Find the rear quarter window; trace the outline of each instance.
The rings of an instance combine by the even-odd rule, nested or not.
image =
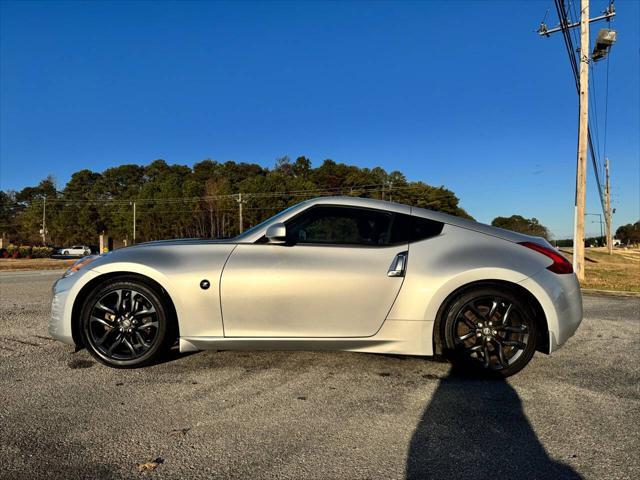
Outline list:
[[[410,242],[416,242],[440,235],[444,227],[444,223],[424,218],[396,213],[392,233],[391,243],[396,244]]]
[[[412,225],[410,233],[410,242],[415,242],[441,235],[444,225],[444,223],[424,218],[412,216]]]

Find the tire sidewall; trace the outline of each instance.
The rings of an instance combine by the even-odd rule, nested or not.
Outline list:
[[[483,376],[503,378],[510,376],[522,370],[532,358],[536,350],[537,331],[538,327],[532,307],[525,302],[512,290],[488,286],[475,288],[461,293],[454,299],[446,311],[440,337],[444,339],[445,353],[454,365]],[[494,296],[501,297],[513,303],[526,321],[529,337],[526,347],[522,354],[514,363],[503,369],[495,370],[485,368],[478,362],[456,348],[454,340],[454,331],[455,321],[461,308],[471,300],[475,298],[487,297]]]
[[[111,367],[122,368],[134,368],[147,365],[157,359],[166,349],[167,341],[170,336],[169,320],[165,303],[159,294],[152,288],[146,284],[137,280],[125,279],[111,279],[97,286],[87,298],[83,306],[80,321],[80,330],[82,334],[84,344],[89,353],[100,362]],[[152,347],[140,357],[130,360],[123,360],[111,359],[96,348],[90,339],[89,330],[89,320],[94,304],[106,294],[119,289],[131,289],[136,290],[146,296],[156,309],[158,320],[158,331]]]

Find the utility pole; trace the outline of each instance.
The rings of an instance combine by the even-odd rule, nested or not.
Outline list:
[[[549,37],[552,33],[563,31],[574,75],[578,89],[579,99],[579,123],[577,165],[576,172],[576,190],[574,206],[574,229],[573,268],[580,282],[585,279],[584,264],[584,238],[586,183],[586,168],[588,150],[590,147],[595,166],[595,155],[590,137],[588,121],[589,62],[599,60],[605,57],[611,46],[615,42],[616,32],[612,30],[600,30],[593,54],[590,55],[589,42],[589,23],[601,20],[609,21],[615,14],[615,9],[611,0],[608,7],[601,16],[589,19],[589,0],[580,0],[580,22],[568,23],[563,0],[554,0],[560,21],[559,27],[549,29],[543,21],[538,30],[539,35]],[[572,51],[569,47],[571,42],[568,30],[580,25],[579,74],[577,74]],[[601,189],[598,181],[599,192],[602,198]]]
[[[579,111],[578,155],[577,162],[574,231],[573,266],[579,280],[583,281],[585,277],[584,266],[584,239],[586,184],[588,121],[588,100],[589,50],[589,0],[581,0],[581,10],[580,27],[581,37],[579,57],[580,72]]]
[[[135,244],[136,242],[136,201],[132,202],[133,210],[133,227],[132,244]]]
[[[45,247],[46,245],[46,199],[47,199],[46,195],[44,195],[43,203],[43,207],[42,228],[41,232],[42,236],[42,242]]]
[[[239,205],[239,233],[243,233],[243,204],[247,201],[242,199],[242,193],[239,193],[236,199]]]
[[[606,175],[605,192],[606,213],[605,215],[606,235],[606,239],[608,251],[609,255],[611,255],[613,246],[612,237],[612,214],[611,210],[610,187],[609,162],[608,157],[605,160],[605,171]]]

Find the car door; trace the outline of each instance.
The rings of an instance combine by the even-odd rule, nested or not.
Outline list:
[[[271,244],[262,239],[254,244],[241,244],[233,251],[223,271],[221,282],[221,300],[225,337],[364,337],[374,335],[382,325],[402,285],[408,247],[407,235],[399,234],[393,226],[398,214],[382,210],[328,205],[312,206],[287,222],[287,240],[285,244]]]

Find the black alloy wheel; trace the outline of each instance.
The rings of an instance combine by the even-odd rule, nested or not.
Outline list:
[[[83,309],[81,321],[85,346],[94,357],[106,365],[125,368],[142,366],[152,362],[168,349],[172,334],[172,323],[168,317],[164,301],[158,293],[142,282],[114,279],[99,286],[88,298]]]
[[[536,348],[537,324],[531,308],[510,291],[493,288],[484,288],[467,292],[459,296],[448,310],[445,325],[445,343],[454,361],[474,370],[491,375],[503,377],[509,376],[521,370],[532,358]]]

